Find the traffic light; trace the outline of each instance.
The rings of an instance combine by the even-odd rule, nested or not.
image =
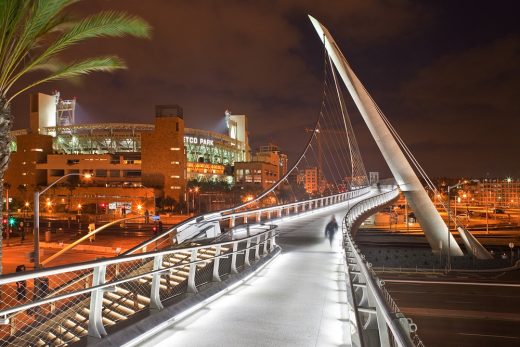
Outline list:
[[[2,224],[7,225],[7,217],[3,217],[2,222]]]
[[[15,225],[16,224],[16,220],[15,218],[11,216],[9,219],[9,224],[11,227]]]
[[[101,213],[106,213],[106,203],[102,202],[104,203],[100,203],[99,206]]]

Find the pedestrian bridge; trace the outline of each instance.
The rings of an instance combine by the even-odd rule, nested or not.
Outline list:
[[[202,216],[177,227],[176,237],[198,225],[199,230],[210,230],[205,226],[226,223],[232,225],[240,218],[244,221],[256,221],[234,226],[218,237],[192,239],[180,247],[166,247],[172,240],[170,236],[153,239],[136,250],[119,257],[0,277],[3,305],[0,315],[3,325],[1,345],[32,346],[51,346],[77,343],[103,346],[140,345],[144,346],[180,344],[187,345],[250,345],[252,341],[259,341],[257,345],[340,345],[355,346],[389,344],[404,346],[421,345],[413,323],[401,315],[382,285],[358,251],[350,235],[367,215],[395,200],[400,192],[395,185],[364,188],[329,197],[249,211]],[[35,295],[32,301],[23,302],[16,297],[16,282],[25,281],[37,288],[39,282],[46,281],[53,290]],[[341,224],[341,229],[332,245],[324,238],[325,226],[333,215]],[[157,250],[146,251],[150,244],[154,244]]]
[[[402,140],[356,76],[326,28],[311,18],[325,49],[322,105],[305,147],[294,163],[272,187],[234,208],[196,216],[129,250],[117,257],[8,275],[0,277],[0,346],[54,346],[69,345],[130,346],[183,345],[204,346],[208,345],[381,346],[422,346],[415,324],[402,314],[355,244],[354,238],[357,228],[371,214],[385,207],[403,193],[420,223],[433,252],[461,256],[462,251],[431,202],[417,176],[416,171],[435,193],[434,186]],[[374,177],[368,178],[343,97],[345,86],[376,142],[395,180],[383,182]],[[333,247],[324,239],[324,227],[334,214],[342,224]],[[469,233],[459,230],[469,251],[484,258],[486,252]],[[25,283],[32,296],[28,300],[15,291],[19,283]],[[257,183],[256,172],[244,172],[244,182]],[[457,227],[457,218],[451,219]]]

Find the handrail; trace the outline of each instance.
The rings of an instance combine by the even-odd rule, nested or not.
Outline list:
[[[64,265],[36,270],[8,274],[0,277],[0,285],[2,285],[18,281],[29,280],[40,277],[44,277],[62,273],[66,270],[69,272],[82,270],[91,269],[101,265],[105,266],[118,264],[135,260],[140,260],[148,258],[152,258],[158,255],[167,255],[183,251],[184,252],[197,250],[219,246],[224,246],[253,239],[272,229],[267,230],[267,231],[247,237],[235,240],[227,241],[205,245],[188,247],[186,248],[179,248],[171,250],[161,250],[138,254],[123,255],[105,259],[99,259],[86,262],[69,265]]]
[[[394,342],[399,346],[425,346],[415,332],[415,325],[408,319],[405,324],[399,319],[403,317],[390,295],[382,286],[384,282],[380,281],[371,268],[371,264],[366,261],[364,256],[359,250],[352,237],[352,228],[357,221],[369,212],[373,211],[386,204],[398,196],[399,191],[396,187],[392,186],[391,190],[388,190],[364,200],[358,202],[350,207],[344,218],[343,226],[345,251],[353,255],[354,262],[347,261],[347,274],[350,275],[350,266],[355,266],[357,271],[354,278],[364,284],[363,290],[368,291],[375,302],[374,312],[369,308],[361,307],[362,303],[357,303],[355,297],[352,303],[356,311],[356,317],[359,321],[359,312],[371,314],[375,314],[378,321],[379,336],[382,342],[386,337],[387,332],[382,330],[379,319],[384,319],[384,326],[388,327],[389,331]],[[359,326],[359,333],[363,333],[363,327]]]
[[[164,237],[169,235],[183,227],[187,227],[202,221],[207,222],[220,221],[234,217],[277,210],[290,207],[301,206],[308,203],[313,203],[325,199],[345,196],[347,199],[365,194],[370,190],[370,187],[365,187],[358,189],[323,197],[310,199],[298,202],[260,208],[252,210],[236,212],[233,208],[225,209],[193,217],[186,220],[172,227],[161,234],[154,237],[122,253],[122,255],[131,254],[159,240]]]
[[[140,215],[139,216],[135,216],[124,218],[118,219],[103,225],[96,229],[88,233],[62,249],[61,250],[42,261],[41,264],[43,266],[60,256],[64,253],[73,248],[82,242],[101,231],[115,224],[123,222],[129,220],[144,218],[144,216]]]
[[[90,293],[94,291],[119,285],[127,282],[131,282],[147,276],[171,271],[173,269],[185,267],[187,265],[203,263],[209,262],[217,258],[229,257],[229,254],[243,253],[246,249],[242,249],[222,255],[214,256],[207,259],[189,261],[141,273],[137,275],[93,286],[72,292],[50,297],[13,307],[9,309],[0,310],[0,316],[6,316],[10,314],[68,298]],[[110,259],[86,263],[84,269],[89,268],[93,269],[96,267],[125,262],[137,259],[155,258],[156,256],[167,255],[175,253],[193,251],[208,248],[212,248],[218,245],[222,246],[239,242],[243,242],[249,240],[273,231],[277,226],[271,225],[269,229],[261,233],[242,239],[203,246],[197,246],[188,248],[165,251],[159,251],[143,254],[136,256],[119,257]],[[22,276],[8,282],[9,283],[16,281],[25,280],[35,278]],[[260,243],[262,244],[276,237],[279,233],[275,233]],[[254,249],[256,245],[245,248],[247,249]],[[46,275],[54,274],[53,272],[47,271]],[[7,282],[0,280],[0,285]],[[111,261],[112,260],[117,260],[117,262]]]

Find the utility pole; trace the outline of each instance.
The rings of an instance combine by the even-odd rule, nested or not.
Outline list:
[[[9,186],[5,186],[6,190],[6,210],[7,214],[6,225],[6,232],[7,246],[9,246],[10,242],[10,227],[9,208]]]

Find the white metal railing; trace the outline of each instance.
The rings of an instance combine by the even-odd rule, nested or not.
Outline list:
[[[279,220],[295,214],[300,215],[307,213],[311,213],[322,208],[350,200],[370,192],[370,187],[363,187],[359,189],[324,197],[317,198],[286,204],[240,211],[235,208],[214,212],[207,213],[202,215],[193,217],[172,227],[161,234],[142,243],[124,252],[123,255],[132,254],[141,251],[145,252],[150,246],[161,249],[161,248],[170,247],[176,243],[178,235],[182,233],[196,225],[203,227],[208,224],[218,222],[222,227],[226,225],[231,228],[241,221],[241,224],[247,224],[249,220],[253,220],[257,223],[268,222],[275,220]]]
[[[212,281],[219,281],[222,276],[234,273],[273,251],[275,247],[275,232],[271,225],[277,221],[313,213],[371,192],[369,186],[349,192],[293,203],[244,211],[226,210],[194,217],[139,245],[119,257],[8,275],[0,277],[1,304],[0,309],[0,347],[7,344],[36,345],[61,345],[75,342],[85,335],[100,337],[106,334],[104,326],[115,324],[144,309],[160,309],[164,301],[179,297],[183,294],[196,292],[198,287]],[[253,219],[255,223],[244,238],[205,245],[188,245],[179,249],[174,239],[191,227],[202,231],[207,224],[227,225],[232,229],[237,229],[239,223],[248,224]],[[31,301],[28,293],[33,293]],[[145,248],[156,249],[151,252]]]
[[[345,270],[352,295],[349,298],[349,303],[354,309],[356,316],[355,329],[357,333],[352,336],[353,344],[360,346],[424,346],[416,332],[417,326],[400,312],[398,307],[384,286],[384,282],[378,278],[370,263],[368,263],[353,239],[352,233],[369,214],[373,213],[393,200],[397,199],[399,195],[398,187],[381,187],[381,193],[363,200],[350,207],[343,221],[343,241],[345,256]]]
[[[259,259],[272,253],[277,247],[275,242],[276,232],[274,224],[251,229],[251,236],[240,239],[186,248],[123,256],[77,264],[44,269],[37,271],[13,274],[0,277],[3,303],[0,313],[4,324],[9,327],[9,331],[3,331],[0,340],[0,346],[9,345],[60,345],[74,342],[86,335],[100,337],[106,334],[104,326],[114,324],[145,308],[162,309],[164,301],[189,293],[196,293],[199,287],[213,281],[220,281],[222,276],[237,273]],[[36,295],[31,302],[17,297],[16,287],[17,283],[31,281],[37,286],[43,282],[53,287],[85,275],[89,275],[82,282],[61,291],[58,295],[40,296]],[[12,317],[16,317],[19,322],[11,322]]]

